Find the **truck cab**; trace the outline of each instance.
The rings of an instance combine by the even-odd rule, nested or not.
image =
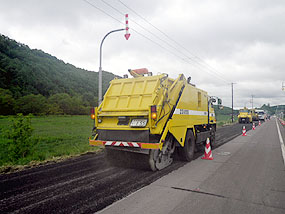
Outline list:
[[[238,119],[239,123],[252,123],[252,115],[250,111],[250,110],[245,107],[242,110],[241,108],[239,112]]]
[[[259,120],[258,115],[255,109],[251,109],[250,111],[252,118],[253,121],[258,121]]]
[[[264,110],[256,110],[256,111],[258,115],[258,120],[263,120],[263,122],[266,118],[266,115]]]

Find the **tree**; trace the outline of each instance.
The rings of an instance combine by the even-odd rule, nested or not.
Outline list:
[[[73,96],[71,100],[71,105],[72,105],[70,109],[72,111],[70,112],[68,113],[74,115],[79,115],[88,114],[87,108],[84,106],[83,105],[83,101],[81,96]]]
[[[22,114],[18,114],[16,118],[12,120],[12,124],[6,133],[7,138],[11,140],[11,141],[8,146],[9,156],[11,160],[11,161],[15,161],[21,158],[23,158],[27,156],[31,151],[34,145],[33,146],[33,142],[31,139],[33,129],[31,126],[31,120],[30,116],[23,116]]]
[[[32,50],[27,46],[0,34],[0,88],[9,90],[9,96],[5,98],[2,104],[0,114],[12,114],[18,112],[40,114],[81,114],[84,112],[88,113],[89,108],[97,105],[98,79],[98,72],[93,72],[78,68],[44,52],[40,50]],[[110,81],[116,77],[114,74],[103,71],[103,91],[107,90]],[[39,94],[43,96],[48,100],[56,94],[61,94],[56,101],[51,104],[49,100],[48,105],[42,105],[46,102],[40,97],[34,98]],[[13,105],[17,107],[13,113],[10,103],[14,100],[15,101]],[[3,103],[10,104],[4,108]],[[36,101],[37,105],[33,102]]]
[[[74,115],[87,114],[88,114],[88,108],[83,105],[84,104],[83,100],[81,96],[74,96],[72,97],[65,93],[60,93],[58,94],[57,94],[50,96],[48,100],[49,104],[50,105],[54,107],[52,108],[57,108],[54,106],[58,106],[64,114]]]
[[[58,93],[53,95],[48,98],[48,103],[55,108],[59,108],[62,113],[64,114],[68,114],[72,111],[69,109],[73,108],[70,106],[72,105],[71,98],[67,93]]]
[[[63,111],[58,104],[54,103],[53,104],[49,103],[48,106],[47,110],[47,114],[52,115],[61,115],[65,113]]]
[[[94,107],[98,104],[97,103],[98,98],[94,96],[95,95],[90,92],[86,92],[84,93],[82,98],[85,106],[88,107]]]
[[[37,95],[32,94],[19,98],[16,102],[16,112],[18,113],[22,113],[25,115],[32,113],[33,114],[46,114],[48,110],[47,107],[47,99],[43,96],[39,94]]]
[[[0,114],[3,115],[10,115],[14,114],[14,105],[15,101],[13,97],[12,98],[12,93],[8,90],[0,88]]]

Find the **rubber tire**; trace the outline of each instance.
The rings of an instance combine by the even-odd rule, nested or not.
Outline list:
[[[154,160],[155,152],[157,151],[153,150],[150,150],[149,153],[149,164],[151,171],[157,171],[156,165]]]
[[[195,140],[194,135],[192,131],[193,130],[188,130],[186,134],[185,140],[184,147],[179,148],[180,150],[180,156],[183,161],[187,161],[188,162],[192,161],[194,157],[195,147]]]

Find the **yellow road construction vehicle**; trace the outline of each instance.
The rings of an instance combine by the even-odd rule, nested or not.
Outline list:
[[[252,123],[252,115],[250,111],[250,110],[245,107],[242,110],[241,108],[239,112],[238,119],[239,123]]]
[[[112,80],[102,102],[98,108],[96,107],[91,117],[95,120],[94,123],[93,135],[89,139],[89,144],[93,146],[104,146],[105,150],[106,156],[111,163],[115,164],[121,161],[132,162],[136,161],[137,165],[143,162],[153,171],[162,169],[171,164],[173,160],[174,153],[183,160],[188,161],[192,161],[194,154],[195,146],[204,144],[208,137],[213,145],[215,142],[216,120],[212,103],[217,101],[212,97],[208,96],[207,92],[197,88],[189,82],[191,78],[186,79],[182,73],[177,79],[169,78],[167,74],[162,74],[154,76],[146,69],[128,70],[134,78],[125,78]],[[222,100],[218,99],[220,105]]]
[[[259,119],[258,120],[258,115],[255,109],[250,109],[250,112],[252,117],[252,121],[258,121]]]

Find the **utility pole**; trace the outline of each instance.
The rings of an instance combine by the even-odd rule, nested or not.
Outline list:
[[[279,105],[278,104],[275,112],[276,117],[277,115],[278,109]]]
[[[233,107],[233,85],[237,83],[233,83],[232,81],[231,85],[232,91],[232,124],[234,120]]]
[[[251,98],[252,106],[252,110],[253,108],[253,99],[254,95],[251,95],[252,99]]]

